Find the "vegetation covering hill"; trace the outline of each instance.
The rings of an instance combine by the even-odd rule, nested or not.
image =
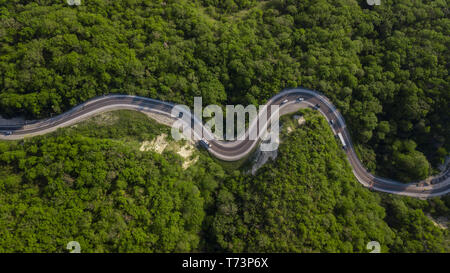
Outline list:
[[[89,122],[56,132],[47,137],[38,137],[16,142],[0,142],[0,252],[64,252],[68,241],[79,241],[83,252],[156,252],[191,251],[198,247],[204,212],[204,201],[196,181],[206,181],[212,170],[183,171],[181,164],[181,158],[173,153],[160,155],[154,152],[139,152],[139,139],[152,139],[159,133],[169,130],[152,122],[142,114],[121,111],[114,114],[114,118],[104,124]]]
[[[449,83],[448,69],[450,34],[449,9],[445,0],[383,0],[381,6],[369,7],[365,0],[336,1],[332,0],[275,0],[271,1],[239,0],[218,1],[214,0],[181,1],[177,0],[124,0],[110,1],[98,0],[82,1],[82,6],[69,6],[62,0],[0,0],[0,114],[8,116],[25,115],[30,118],[45,117],[53,113],[60,113],[92,97],[107,93],[127,93],[191,104],[193,96],[202,96],[206,104],[262,103],[283,88],[301,86],[322,91],[335,103],[346,118],[362,160],[371,170],[390,177],[406,181],[424,178],[433,171],[428,162],[440,163],[450,150]]]
[[[318,115],[306,111],[306,125],[285,136],[279,150],[279,156],[274,162],[263,167],[255,176],[236,174],[221,187],[218,193],[217,210],[212,226],[219,246],[227,251],[271,252],[365,252],[368,241],[379,241],[384,251],[407,252],[448,251],[448,235],[432,225],[421,210],[410,209],[422,204],[420,209],[429,210],[431,205],[423,201],[414,202],[407,198],[401,198],[383,194],[375,194],[364,188],[356,181],[340,145],[335,140],[326,120]],[[449,198],[446,206],[441,199],[435,199],[432,204],[439,203],[441,209],[438,214],[449,215]],[[405,206],[408,201],[411,207]]]
[[[200,159],[186,170],[182,169],[183,158],[172,152],[140,151],[139,147],[143,141],[150,140],[170,130],[153,122],[142,114],[128,111],[117,111],[106,119],[93,119],[72,127],[59,130],[51,134],[13,142],[0,141],[0,252],[65,252],[68,241],[79,241],[82,252],[138,252],[241,251],[312,252],[366,252],[365,245],[374,239],[381,243],[382,251],[401,252],[449,252],[449,232],[433,225],[424,212],[434,215],[450,215],[450,197],[425,201],[370,192],[356,181],[345,158],[324,118],[312,111],[305,111],[306,124],[289,133],[284,132],[278,158],[274,162],[266,164],[254,177],[244,167],[237,169],[226,168],[202,150],[195,153]],[[286,117],[283,124],[288,124],[290,117]]]

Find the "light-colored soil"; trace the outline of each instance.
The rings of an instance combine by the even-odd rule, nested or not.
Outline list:
[[[167,136],[166,134],[162,134],[157,137],[157,138],[150,142],[148,141],[144,141],[141,146],[140,149],[140,151],[147,151],[152,150],[160,154],[161,154],[169,143],[167,141]]]
[[[158,136],[152,141],[145,141],[141,143],[139,150],[143,152],[148,151],[154,151],[160,154],[165,150],[171,151],[176,153],[183,158],[183,166],[182,164],[183,169],[187,169],[191,165],[196,163],[198,159],[198,156],[193,157],[194,152],[195,148],[193,144],[187,141],[183,146],[176,142],[169,142],[167,138],[167,134],[162,134]]]
[[[193,153],[193,151],[194,147],[192,145],[188,144],[182,146],[177,153],[184,158],[189,158]]]
[[[177,152],[180,156],[184,158],[183,169],[186,169],[193,164],[197,162],[198,158],[198,156],[197,156],[193,158],[192,157],[194,150],[195,149],[193,145],[189,143],[188,143],[183,146],[179,148],[179,149]]]
[[[299,126],[300,125],[301,125],[305,123],[306,121],[304,117],[303,116],[295,115],[292,117],[297,120]]]

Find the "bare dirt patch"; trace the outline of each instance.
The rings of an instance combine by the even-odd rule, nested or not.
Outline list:
[[[138,149],[141,151],[147,151],[151,150],[156,152],[160,154],[162,153],[169,143],[167,141],[167,134],[162,134],[157,137],[157,138],[150,142],[151,141],[146,141],[142,142],[141,147]]]
[[[183,159],[183,166],[182,164],[183,169],[186,169],[193,164],[197,162],[198,156],[193,157],[194,152],[195,148],[193,144],[187,141],[183,146],[178,143],[167,140],[167,134],[162,134],[158,136],[152,141],[143,141],[140,146],[139,150],[143,152],[148,151],[154,151],[160,154],[165,150],[173,152],[179,154]]]
[[[192,158],[192,156],[194,152],[195,147],[192,144],[188,143],[181,147],[180,147],[178,151],[177,152],[180,156],[184,158],[183,166],[182,164],[183,169],[186,169],[193,164],[198,161],[198,156]]]
[[[300,125],[301,125],[305,123],[306,121],[304,117],[303,116],[295,115],[292,117],[297,120],[299,126]]]

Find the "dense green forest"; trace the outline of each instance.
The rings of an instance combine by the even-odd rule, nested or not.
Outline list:
[[[446,0],[383,0],[380,6],[368,6],[365,0],[277,0],[267,1],[245,0],[82,0],[81,6],[68,6],[65,0],[0,0],[0,115],[5,117],[22,116],[33,119],[61,113],[90,98],[107,93],[133,94],[192,105],[194,96],[202,96],[204,104],[261,104],[284,88],[300,86],[321,91],[332,100],[345,117],[358,153],[366,166],[378,174],[405,181],[420,179],[432,174],[450,150],[450,88],[448,70],[450,43],[449,7]],[[182,157],[173,152],[139,151],[140,142],[152,140],[169,130],[138,113],[118,111],[109,122],[90,121],[43,136],[12,142],[0,141],[0,252],[65,252],[67,242],[79,241],[83,252],[188,252],[192,251],[259,252],[365,252],[367,241],[380,241],[383,252],[450,252],[450,231],[435,226],[429,217],[450,216],[450,196],[421,200],[371,192],[357,182],[326,121],[312,111],[305,111],[306,124],[288,134],[285,130],[277,159],[265,165],[252,177],[243,166],[227,165],[212,158],[203,150],[195,151],[198,161],[185,170]]]
[[[357,182],[343,153],[324,118],[310,110],[304,112],[305,124],[289,133],[286,129],[289,117],[284,117],[282,140],[278,159],[263,166],[255,176],[247,173],[245,164],[239,168],[231,168],[212,158],[203,150],[197,150],[198,161],[185,170],[181,169],[183,158],[173,152],[140,151],[139,147],[142,142],[168,132],[168,128],[157,124],[142,114],[129,111],[113,112],[111,118],[89,120],[75,126],[59,130],[46,136],[40,136],[18,141],[0,141],[0,252],[66,252],[66,243],[74,240],[80,243],[82,252],[179,252],[202,251],[237,252],[367,252],[366,245],[369,241],[379,240],[383,252],[450,252],[450,238],[448,230],[436,227],[424,213],[429,213],[434,217],[450,215],[450,196],[426,201],[371,192]]]
[[[423,212],[438,207],[432,212],[439,215],[450,215],[450,198],[443,200],[437,198],[429,203],[422,201],[382,194],[375,194],[360,186],[353,175],[340,146],[334,139],[333,135],[325,119],[307,112],[306,117],[307,123],[301,128],[285,136],[279,150],[280,154],[276,161],[265,166],[254,176],[235,175],[219,189],[217,200],[217,212],[211,225],[219,246],[227,251],[272,252],[364,252],[368,241],[375,240],[382,244],[383,251],[404,252],[429,252],[449,251],[449,243],[448,231],[442,232],[431,224]]]
[[[192,104],[192,97],[201,95],[206,104],[262,103],[284,88],[301,86],[321,91],[331,98],[346,118],[360,157],[369,169],[389,177],[407,181],[424,178],[434,171],[429,164],[438,165],[450,151],[450,90],[448,70],[450,35],[449,7],[446,0],[383,0],[380,6],[368,6],[365,0],[336,1],[332,0],[279,0],[267,1],[245,0],[196,0],[120,0],[112,1],[96,0],[82,1],[81,6],[69,6],[63,0],[0,0],[0,114],[4,116],[24,115],[29,118],[39,118],[62,112],[90,98],[107,93],[128,93],[178,102]]]
[[[0,142],[0,252],[64,252],[67,242],[74,240],[80,243],[83,252],[180,252],[192,251],[198,247],[202,222],[204,217],[204,199],[196,181],[208,181],[210,173],[216,173],[214,163],[206,163],[196,170],[185,171],[181,170],[181,159],[172,153],[162,155],[152,152],[140,152],[135,145],[140,139],[152,139],[155,135],[168,129],[154,123],[142,116],[122,111],[115,114],[121,119],[102,125],[91,122],[57,132],[48,137],[38,137],[17,142]]]

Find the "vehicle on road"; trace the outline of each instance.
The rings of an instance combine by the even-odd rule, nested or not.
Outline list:
[[[337,135],[341,142],[344,149],[348,148],[347,147],[347,146],[343,137],[342,133],[339,132]]]
[[[304,98],[302,97],[298,97],[300,98],[297,98],[298,103],[299,102],[304,101]]]
[[[344,121],[341,119],[340,114],[335,108],[312,91],[298,90],[288,91],[290,95],[295,92],[300,92],[292,100],[298,100],[299,96],[303,96],[314,95],[317,100],[310,106],[317,110],[322,105],[320,112],[329,120],[333,119],[336,124],[333,129],[336,133],[335,137],[337,142],[341,142],[352,167],[354,173],[358,181],[365,186],[372,187],[373,190],[414,197],[425,198],[444,195],[450,193],[450,182],[448,178],[450,175],[450,163],[447,164],[447,169],[438,177],[430,178],[431,182],[426,194],[422,193],[420,187],[411,187],[418,182],[407,184],[388,180],[372,176],[369,171],[358,163],[358,159],[353,149],[350,138],[344,138],[342,134],[348,134]],[[198,145],[210,151],[213,156],[225,161],[234,161],[239,160],[247,155],[261,142],[246,140],[239,142],[237,146],[231,143],[234,141],[215,141],[213,146],[202,137]],[[25,127],[21,124],[15,126],[1,127],[0,135],[8,135],[13,134],[15,139],[23,138],[30,134],[41,135],[57,129],[62,124],[70,124],[80,121],[83,113],[82,114],[78,108],[73,115],[62,115],[56,118],[60,124],[51,124],[50,128],[46,121],[27,122],[34,125]],[[165,102],[155,100],[148,104],[147,98],[121,95],[110,95],[93,103],[87,108],[89,113],[100,113],[104,111],[103,105],[107,99],[108,105],[123,105],[124,101],[133,100],[132,105],[127,106],[127,108],[140,111],[155,108],[169,114],[173,108],[168,106]],[[283,100],[287,102],[287,96],[283,93],[272,99],[270,105],[277,104]],[[189,115],[189,112],[183,110],[183,114]],[[3,139],[13,139],[8,136]],[[134,107],[137,105],[141,106],[138,108]],[[310,100],[314,101],[314,97]]]
[[[331,119],[330,121],[330,125],[334,125],[334,120]]]
[[[211,145],[206,139],[202,138],[204,139],[200,140],[200,145],[206,149],[212,148],[211,147]]]
[[[288,102],[288,99],[286,99],[282,101],[280,105],[282,105]]]
[[[3,133],[5,134],[3,135],[7,136],[12,135],[12,131],[7,131]]]

